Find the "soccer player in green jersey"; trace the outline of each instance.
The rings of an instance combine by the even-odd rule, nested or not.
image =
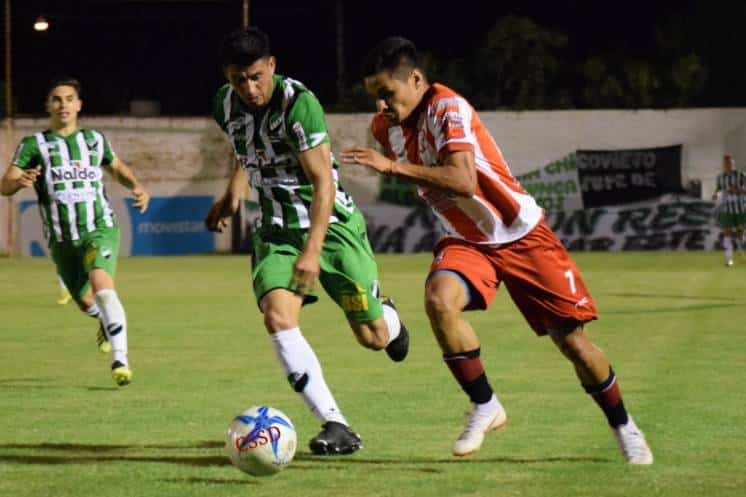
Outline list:
[[[365,221],[351,198],[341,187],[322,108],[316,97],[300,82],[275,73],[276,61],[271,54],[268,36],[257,28],[233,31],[225,37],[221,49],[221,64],[228,83],[219,90],[216,98],[214,117],[233,145],[236,162],[226,193],[210,208],[205,222],[212,231],[221,231],[239,206],[240,194],[247,180],[258,193],[262,213],[253,240],[253,282],[254,292],[278,359],[291,385],[322,424],[322,431],[308,443],[314,454],[349,454],[361,448],[361,438],[349,426],[324,379],[319,360],[301,332],[298,319],[302,305],[318,300],[313,287],[317,278],[326,292],[342,309],[358,341],[365,347],[375,350],[385,349],[392,360],[403,361],[408,351],[408,333],[390,300],[379,298],[377,266],[367,238]]]
[[[721,229],[727,267],[733,266],[733,253],[738,244],[738,238],[745,237],[744,228],[746,224],[746,173],[735,168],[735,161],[731,155],[724,155],[723,160],[723,172],[717,176],[716,189],[712,199],[718,201],[717,213],[718,223]],[[742,250],[746,249],[746,239],[742,239]]]
[[[23,138],[1,181],[0,192],[9,197],[24,188],[34,187],[40,206],[40,211],[49,240],[49,248],[59,274],[81,311],[101,321],[97,338],[101,351],[112,350],[111,375],[117,384],[122,387],[131,381],[132,373],[128,359],[126,314],[115,290],[113,281],[119,247],[120,233],[104,190],[101,174],[105,168],[118,182],[132,191],[135,206],[142,212],[148,207],[149,196],[129,167],[115,155],[108,140],[100,131],[78,128],[78,114],[82,107],[80,83],[76,79],[65,77],[52,81],[47,95],[46,108],[50,118],[49,129]]]

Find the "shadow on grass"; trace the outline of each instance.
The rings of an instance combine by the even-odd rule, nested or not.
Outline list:
[[[45,389],[56,388],[56,386],[51,384],[46,384],[51,382],[53,378],[45,378],[42,377],[38,378],[0,378],[0,388],[5,389]]]
[[[230,465],[230,461],[225,456],[197,456],[193,457],[183,456],[151,456],[123,455],[119,456],[105,455],[72,456],[22,455],[0,455],[0,462],[33,465],[73,465],[114,462],[141,462],[164,463],[201,467],[217,467]]]
[[[0,378],[0,389],[45,389],[60,388],[60,384],[54,384],[52,378]],[[86,386],[84,387],[78,387],[90,391],[116,391],[122,389],[115,386]]]
[[[531,458],[509,457],[495,457],[443,458],[431,458],[415,457],[404,459],[388,458],[372,459],[353,457],[349,458],[335,457],[320,457],[305,453],[296,454],[295,461],[317,461],[344,462],[350,464],[385,465],[434,464],[464,464],[487,463],[530,464],[567,462],[598,463],[612,463],[610,459],[594,457],[566,456],[558,456]]]
[[[247,478],[243,479],[229,479],[203,478],[192,477],[188,478],[184,478],[180,479],[176,478],[159,480],[162,481],[172,483],[182,483],[218,485],[256,485],[260,483],[256,480]]]
[[[0,444],[0,449],[24,449],[47,450],[55,450],[77,452],[100,452],[143,449],[171,449],[175,450],[194,449],[211,449],[222,448],[225,443],[216,441],[197,441],[178,444],[92,444],[68,443],[50,443],[26,444]]]
[[[126,445],[73,444],[59,443],[25,444],[8,444],[0,445],[0,449],[26,449],[62,451],[63,455],[46,455],[0,454],[0,463],[9,463],[33,465],[68,465],[119,462],[137,462],[174,464],[197,467],[221,467],[230,465],[228,459],[221,455],[192,456],[146,455],[120,453],[110,454],[114,452],[131,450],[188,449],[214,449],[222,447],[222,443],[207,441],[189,444],[171,445],[166,444]],[[353,465],[372,466],[379,470],[400,470],[404,467],[410,470],[425,473],[442,473],[443,470],[431,467],[417,467],[424,465],[481,464],[522,464],[571,463],[612,463],[609,459],[594,457],[560,456],[530,458],[512,457],[492,457],[459,459],[455,458],[386,458],[374,459],[343,456],[339,457],[315,456],[309,453],[298,453],[289,469],[294,470],[317,470],[321,469],[342,470]],[[203,482],[207,480],[196,479],[194,483]],[[97,452],[97,454],[84,454],[87,452]]]
[[[624,309],[604,309],[603,314],[623,314],[627,315],[638,314],[664,313],[669,312],[674,312],[679,313],[733,307],[740,307],[743,305],[738,303],[734,303],[732,304],[709,304],[693,305],[678,307],[665,307],[650,309],[636,309],[632,308]]]
[[[654,298],[672,300],[690,300],[713,301],[717,301],[738,302],[739,299],[732,297],[717,297],[693,296],[669,294],[636,293],[602,293],[602,295],[613,297],[629,298]]]

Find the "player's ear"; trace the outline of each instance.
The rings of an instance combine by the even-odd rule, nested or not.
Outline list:
[[[276,58],[273,56],[269,56],[268,59],[267,63],[271,73],[274,74],[276,66]]]
[[[417,68],[412,69],[412,74],[411,76],[415,85],[415,87],[419,89],[425,81],[424,76],[421,71]]]

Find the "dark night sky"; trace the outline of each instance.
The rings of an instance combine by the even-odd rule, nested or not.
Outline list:
[[[152,99],[161,101],[163,115],[208,115],[212,97],[223,79],[215,56],[223,33],[240,25],[242,0],[156,0],[146,1],[124,0],[13,0],[13,86],[18,115],[41,114],[47,80],[60,73],[75,75],[83,81],[85,109],[88,114],[127,113],[131,99]],[[654,26],[691,2],[630,0],[621,3],[590,1],[539,2],[521,0],[436,2],[378,0],[374,2],[345,2],[345,54],[348,79],[357,78],[360,63],[368,48],[382,37],[396,33],[410,38],[420,47],[442,57],[463,55],[477,47],[497,18],[510,14],[531,17],[543,26],[561,29],[569,35],[569,51],[578,58],[602,49],[612,49],[643,56],[654,46]],[[279,64],[278,71],[305,82],[325,104],[335,101],[335,32],[334,1],[251,0],[250,22],[269,33]],[[50,30],[43,34],[32,30],[33,21],[41,12],[50,19]],[[436,4],[456,7],[433,9]]]

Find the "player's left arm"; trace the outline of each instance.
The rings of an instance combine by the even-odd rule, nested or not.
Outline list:
[[[134,207],[138,208],[142,214],[148,207],[150,196],[148,192],[138,180],[129,166],[117,157],[114,157],[108,167],[114,178],[121,185],[131,190],[134,200]]]
[[[296,151],[304,174],[313,187],[309,214],[310,224],[304,248],[295,263],[293,284],[297,292],[303,294],[311,290],[320,273],[320,257],[335,199],[335,188],[333,180],[331,150],[324,112],[317,98],[310,91],[303,91],[295,100],[288,114],[287,123],[292,144]]]
[[[300,153],[299,157],[304,173],[313,186],[313,194],[310,206],[310,226],[305,245],[295,264],[295,284],[299,293],[304,293],[312,288],[320,272],[319,260],[335,200],[335,190],[332,173],[330,144],[327,142]]]

